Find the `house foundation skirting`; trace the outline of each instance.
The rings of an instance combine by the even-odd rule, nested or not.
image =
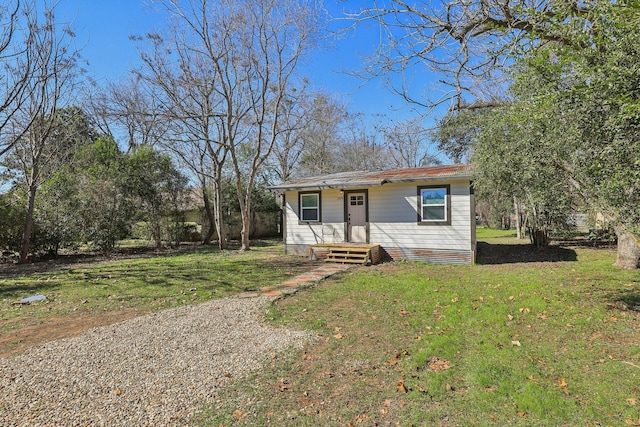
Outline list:
[[[431,248],[408,248],[388,247],[380,246],[379,260],[401,260],[422,261],[439,264],[456,264],[469,265],[475,263],[475,251],[469,250],[429,249]],[[286,254],[290,254],[309,257],[313,259],[318,259],[323,260],[329,252],[328,247],[321,245],[313,245],[297,244],[295,245],[287,244],[284,248]]]
[[[418,248],[398,248],[382,247],[387,259],[398,260],[423,261],[438,264],[453,264],[470,265],[475,263],[475,255],[474,251],[438,249]]]

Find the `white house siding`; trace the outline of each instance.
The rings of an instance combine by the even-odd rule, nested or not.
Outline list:
[[[310,245],[322,243],[339,243],[344,242],[344,213],[343,197],[338,190],[323,190],[321,197],[321,223],[305,222],[299,222],[299,200],[297,191],[285,192],[285,228],[284,232],[285,252],[307,256]]]
[[[418,225],[418,207],[417,187],[425,184],[419,183],[387,184],[383,186],[369,189],[369,215],[370,241],[381,245],[392,258],[421,259],[433,262],[471,264],[474,257],[473,233],[474,209],[470,195],[469,180],[459,182],[441,182],[450,185],[451,209],[451,225]],[[428,182],[427,185],[440,185],[436,182]]]
[[[369,243],[380,245],[390,258],[397,259],[408,259],[451,264],[470,264],[474,262],[475,254],[475,208],[473,195],[470,195],[470,184],[468,180],[456,181],[397,183],[389,183],[381,186],[362,188],[368,190],[369,230]],[[323,190],[321,200],[322,224],[299,223],[298,191],[285,192],[286,203],[285,252],[307,256],[311,245],[325,243],[340,243],[345,241],[344,210],[344,199],[338,190]],[[418,225],[418,204],[417,187],[421,185],[441,185],[450,185],[451,209],[451,225]]]

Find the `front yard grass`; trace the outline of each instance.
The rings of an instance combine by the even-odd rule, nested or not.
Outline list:
[[[275,284],[308,269],[308,262],[302,258],[282,255],[282,245],[271,242],[244,253],[234,250],[222,251],[209,247],[196,247],[135,258],[117,259],[89,259],[81,263],[43,262],[25,266],[5,266],[0,272],[0,356],[15,354],[29,346],[47,340],[80,333],[88,327],[111,323],[137,315],[175,306],[197,303]],[[38,294],[46,295],[47,300],[27,305],[13,305],[17,300]]]
[[[275,359],[260,373],[230,389],[225,389],[216,405],[204,412],[198,421],[201,425],[346,426],[398,425],[405,426],[611,426],[640,425],[640,276],[637,271],[623,271],[612,266],[616,253],[610,249],[556,248],[552,255],[537,255],[508,234],[486,237],[485,251],[506,246],[509,250],[501,255],[502,263],[491,253],[480,254],[480,264],[473,266],[446,266],[400,262],[357,268],[272,305],[270,320],[277,325],[315,330],[318,338],[302,351]]]

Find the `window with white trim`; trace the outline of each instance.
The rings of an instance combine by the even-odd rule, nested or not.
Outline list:
[[[418,187],[419,208],[418,217],[419,222],[425,224],[450,224],[450,186],[430,186]]]
[[[321,219],[320,214],[320,193],[300,193],[299,195],[300,217],[300,221],[307,222],[320,222]]]

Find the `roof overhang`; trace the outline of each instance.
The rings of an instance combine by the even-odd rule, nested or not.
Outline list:
[[[467,165],[453,165],[422,168],[411,168],[369,172],[348,172],[303,178],[277,185],[266,187],[271,191],[277,192],[298,191],[316,191],[330,189],[336,189],[343,190],[381,186],[390,183],[426,182],[437,181],[470,180],[473,175],[473,166]]]

